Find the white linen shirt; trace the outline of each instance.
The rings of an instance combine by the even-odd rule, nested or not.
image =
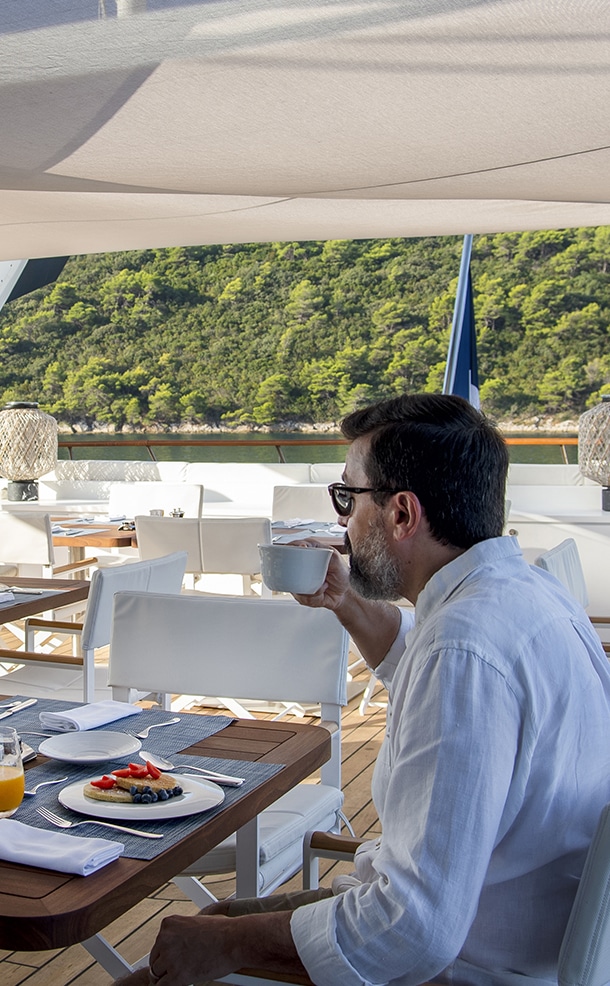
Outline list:
[[[604,803],[610,801],[610,678],[606,656],[585,613],[552,576],[525,563],[516,539],[504,537],[479,543],[436,573],[421,592],[413,614],[405,613],[400,634],[376,672],[391,690],[386,735],[375,769],[371,791],[382,826],[382,839],[361,846],[354,863],[360,884],[335,897],[296,909],[291,918],[292,936],[301,959],[316,986],[358,986],[362,984],[413,986],[431,979],[470,986],[523,986],[556,982],[558,952],[587,849]]]

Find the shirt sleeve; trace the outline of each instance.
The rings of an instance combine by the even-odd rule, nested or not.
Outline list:
[[[335,898],[295,910],[290,926],[297,950],[311,978],[320,986],[357,986],[387,983],[399,978],[402,986],[424,982],[439,974],[458,955],[473,920],[493,850],[502,833],[521,734],[518,702],[500,673],[477,654],[452,648],[433,653],[416,675],[399,675],[385,756],[389,759],[387,788],[382,819],[383,834],[377,849],[368,854],[367,868],[375,874],[372,880]]]
[[[392,679],[405,651],[405,639],[414,626],[415,622],[415,610],[398,606],[401,618],[401,623],[396,638],[381,663],[373,670],[373,674],[382,681],[386,688],[391,684]]]

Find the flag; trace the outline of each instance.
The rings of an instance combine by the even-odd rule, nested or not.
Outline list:
[[[480,407],[475,325],[470,263],[470,257],[472,242],[472,235],[468,234],[465,238],[457,290],[444,384],[442,393],[458,395],[465,398],[476,408]]]

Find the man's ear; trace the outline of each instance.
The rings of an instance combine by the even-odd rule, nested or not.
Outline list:
[[[390,516],[393,528],[393,538],[399,541],[413,537],[421,524],[423,513],[421,503],[415,494],[410,491],[401,491],[393,496],[390,504],[391,510]]]

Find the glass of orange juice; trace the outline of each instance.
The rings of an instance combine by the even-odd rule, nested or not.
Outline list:
[[[24,792],[24,774],[19,737],[16,730],[12,727],[0,726],[0,818],[11,816],[23,800]]]

